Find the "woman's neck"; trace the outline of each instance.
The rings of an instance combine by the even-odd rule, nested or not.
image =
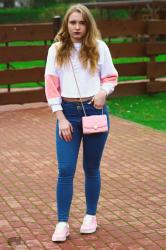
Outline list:
[[[73,46],[76,50],[79,50],[81,47],[81,42],[75,42],[74,41]]]

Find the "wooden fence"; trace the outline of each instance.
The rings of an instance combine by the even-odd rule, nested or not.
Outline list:
[[[118,63],[116,66],[120,76],[128,77],[129,76],[138,76],[146,78],[141,81],[120,83],[117,87],[116,90],[112,96],[119,96],[143,94],[153,92],[162,91],[166,91],[166,84],[163,80],[166,75],[166,61],[160,62],[156,62],[156,56],[163,54],[166,54],[166,20],[146,21],[136,21],[126,20],[120,21],[102,20],[98,20],[97,23],[103,38],[107,38],[108,45],[111,51],[113,58],[131,58],[130,63]],[[0,93],[0,104],[9,104],[45,101],[44,88],[22,91],[14,91],[9,87],[15,83],[24,83],[35,82],[40,83],[44,81],[44,67],[36,67],[17,69],[11,68],[11,63],[16,62],[24,62],[38,60],[46,60],[47,52],[49,47],[48,42],[53,41],[54,36],[59,28],[60,22],[60,18],[55,18],[53,23],[34,24],[14,25],[0,25],[0,43],[4,45],[0,47],[0,64],[6,64],[6,70],[0,70],[0,85],[8,85],[8,91]],[[9,43],[14,41],[43,41],[43,45],[38,45],[14,46]],[[132,62],[133,57],[146,57],[148,61]],[[114,38],[118,38],[118,42],[115,42]],[[124,42],[125,39],[130,42]]]

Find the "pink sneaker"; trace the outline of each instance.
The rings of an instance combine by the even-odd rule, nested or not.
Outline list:
[[[94,233],[95,232],[97,228],[97,224],[96,217],[95,215],[85,215],[84,219],[83,220],[83,224],[82,224],[80,229],[80,233],[86,233],[84,234],[88,233],[86,234],[90,233]]]
[[[59,222],[56,226],[55,230],[52,236],[52,241],[57,242],[62,242],[66,240],[66,239],[69,235],[69,227],[68,223],[64,222]]]

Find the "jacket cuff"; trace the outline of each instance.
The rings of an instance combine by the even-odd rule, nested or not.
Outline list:
[[[57,112],[55,111],[63,110],[62,106],[59,104],[54,104],[56,105],[51,105],[52,112]]]
[[[102,88],[105,92],[106,90],[107,96],[113,92],[115,87],[114,85],[110,83],[111,84],[106,83],[108,84],[104,84],[101,86],[101,90]]]

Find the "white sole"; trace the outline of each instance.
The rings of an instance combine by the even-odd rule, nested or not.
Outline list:
[[[66,237],[55,237],[53,238],[52,236],[52,241],[55,242],[62,242],[66,241],[67,238],[70,234],[69,232],[66,236]]]
[[[96,232],[97,227],[96,229],[86,230],[80,230],[80,233],[83,234],[88,234]]]

